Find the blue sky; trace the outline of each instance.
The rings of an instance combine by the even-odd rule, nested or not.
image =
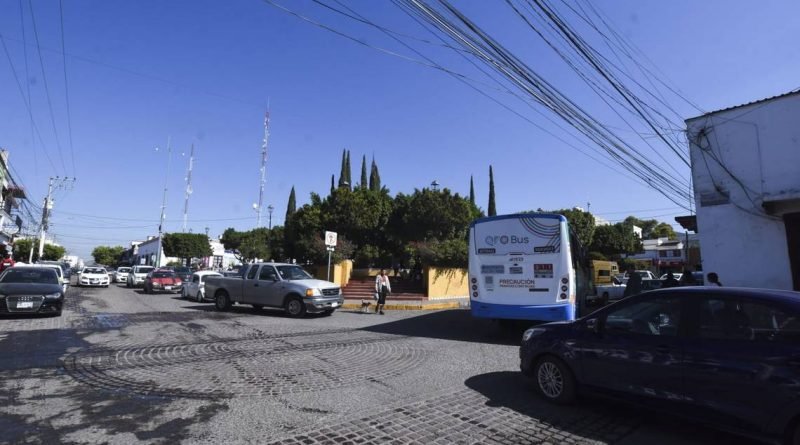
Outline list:
[[[190,145],[197,147],[188,227],[218,235],[228,226],[245,229],[256,225],[252,203],[257,201],[263,115],[269,98],[272,116],[265,204],[274,204],[273,225],[281,224],[290,187],[296,186],[299,204],[306,202],[310,192],[327,193],[331,174],[338,174],[342,148],[351,149],[354,176],[358,176],[361,156],[376,157],[384,184],[395,194],[426,186],[433,181],[466,195],[472,173],[480,206],[486,208],[489,164],[494,165],[498,212],[591,205],[592,212],[612,221],[631,213],[675,223],[671,217],[684,212],[659,194],[597,164],[444,73],[369,48],[313,26],[260,1],[213,2],[209,1],[64,1],[65,44],[74,149],[69,146],[58,1],[50,0],[32,2],[60,145],[59,152],[50,119],[28,2],[23,0],[26,46],[22,45],[19,1],[0,1],[0,28],[18,75],[24,79],[26,49],[33,116],[46,145],[32,138],[29,117],[4,53],[0,55],[0,146],[10,151],[10,161],[32,200],[42,203],[49,175],[76,176],[74,188],[56,193],[52,232],[71,252],[87,258],[92,248],[100,244],[123,245],[156,232],[166,171],[165,143],[170,135],[174,152],[168,186],[166,231],[181,230],[184,179]],[[618,31],[645,53],[669,83],[706,111],[780,94],[798,87],[800,3],[792,1],[706,1],[641,2],[628,0],[596,2]],[[600,120],[616,120],[530,31],[518,25],[503,2],[470,0],[454,2],[545,77],[586,105]],[[284,2],[288,7],[376,45],[417,57],[380,33],[328,13],[310,1]],[[424,36],[392,3],[362,0],[347,3],[377,22],[409,34]],[[671,97],[670,102],[684,119],[700,114],[690,106]],[[443,55],[443,60],[463,69],[463,63]]]

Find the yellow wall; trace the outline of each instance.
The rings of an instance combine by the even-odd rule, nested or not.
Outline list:
[[[434,268],[432,267],[427,269],[425,275],[428,299],[433,300],[446,298],[465,297],[469,297],[469,288],[467,270],[456,268]]]
[[[343,287],[349,283],[351,274],[353,269],[353,262],[350,260],[345,260],[337,264],[331,266],[331,281]],[[316,279],[327,280],[327,266],[318,266],[315,275]]]

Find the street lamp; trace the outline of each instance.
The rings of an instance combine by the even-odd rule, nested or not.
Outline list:
[[[431,184],[433,191],[438,191],[439,184],[437,180],[434,180]]]
[[[272,205],[268,205],[267,209],[268,211],[269,216],[269,220],[268,224],[269,230],[271,230],[271,226],[272,214],[274,210],[274,208]]]

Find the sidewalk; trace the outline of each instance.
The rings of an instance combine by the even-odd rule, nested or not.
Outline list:
[[[388,299],[387,304],[383,307],[387,310],[433,310],[469,308],[469,297],[460,298],[429,300],[412,300],[408,301]],[[345,298],[342,309],[360,310],[362,307],[362,301],[370,303],[369,309],[375,311],[375,300],[371,299],[359,299]]]

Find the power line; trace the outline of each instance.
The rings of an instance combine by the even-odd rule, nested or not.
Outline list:
[[[19,0],[20,22],[24,45],[23,46],[23,51],[25,71],[25,82],[27,93],[27,101],[29,105],[29,113],[31,132],[31,143],[34,160],[34,172],[38,177],[38,156],[36,152],[34,126],[32,112],[32,108],[30,86],[30,81],[29,66],[27,52],[27,39],[25,29],[25,27],[23,0]]]
[[[74,149],[72,132],[71,117],[70,103],[68,81],[66,62],[66,56],[63,56],[63,68],[65,92],[66,106],[67,115],[68,133],[73,176],[74,176],[76,171],[75,164]],[[65,43],[64,21],[63,14],[63,0],[59,0],[60,29],[61,33],[62,53],[66,55]]]
[[[33,26],[34,34],[42,75],[42,80],[44,85],[51,123],[54,133],[57,147],[61,164],[65,174],[67,170],[63,158],[63,151],[61,146],[56,124],[54,111],[53,110],[52,102],[46,75],[46,72],[43,60],[38,32],[36,24],[35,16],[32,4],[32,0],[28,0],[29,7]]]

